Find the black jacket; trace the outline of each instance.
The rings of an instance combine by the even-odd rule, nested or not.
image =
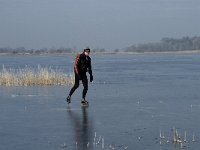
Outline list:
[[[82,75],[86,75],[86,71],[87,72],[91,75],[92,75],[91,58],[90,57],[85,55],[84,52],[82,54],[78,54],[76,57],[74,68],[76,74],[82,76]]]

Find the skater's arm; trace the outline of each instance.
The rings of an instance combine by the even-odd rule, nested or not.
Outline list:
[[[89,59],[89,63],[88,72],[90,75],[90,82],[94,81],[93,80],[92,69],[91,63],[91,59]]]
[[[92,74],[92,69],[91,62],[91,58],[89,58],[89,61],[88,72],[91,76]]]
[[[79,65],[80,59],[80,55],[79,53],[76,57],[74,69],[75,69],[75,72],[78,76],[79,72],[78,65]]]

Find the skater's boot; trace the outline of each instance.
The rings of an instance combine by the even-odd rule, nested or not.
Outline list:
[[[89,105],[89,102],[84,99],[82,99],[81,102],[82,105],[87,105],[85,106]]]
[[[71,96],[69,95],[66,99],[66,100],[68,104],[71,103]]]

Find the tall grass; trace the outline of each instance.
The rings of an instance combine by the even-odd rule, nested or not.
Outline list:
[[[31,86],[38,85],[43,86],[62,85],[70,85],[74,83],[74,75],[72,74],[68,74],[68,75],[62,71],[57,69],[53,69],[50,67],[41,67],[39,64],[38,67],[36,69],[28,67],[22,68],[24,69],[16,69],[6,68],[4,65],[0,71],[0,85],[3,86]]]

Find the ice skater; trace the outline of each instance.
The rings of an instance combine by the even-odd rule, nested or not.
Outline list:
[[[88,81],[87,77],[86,72],[88,72],[90,76],[90,82],[94,81],[93,80],[92,70],[91,63],[91,58],[89,57],[90,51],[90,49],[89,48],[85,48],[82,54],[79,54],[76,56],[74,68],[75,78],[75,83],[74,85],[71,89],[68,96],[67,95],[66,101],[69,103],[67,104],[71,103],[71,97],[74,92],[79,86],[79,82],[81,79],[84,88],[82,94],[82,98],[81,103],[82,105],[86,105],[90,104],[86,100],[85,98],[88,90]]]

